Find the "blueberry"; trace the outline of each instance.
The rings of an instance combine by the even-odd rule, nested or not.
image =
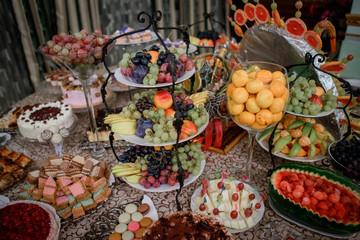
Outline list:
[[[157,60],[157,65],[160,66],[164,63],[163,62],[160,58]]]
[[[148,61],[149,60],[152,58],[151,54],[147,53],[146,52],[145,57]]]
[[[188,104],[187,106],[187,110],[188,109],[190,110],[194,108],[194,104]]]
[[[159,51],[160,48],[158,46],[154,45],[149,49],[155,51]]]
[[[132,63],[135,65],[139,65],[140,61],[140,59],[136,57],[135,57],[131,59]]]
[[[139,58],[143,58],[144,54],[143,52],[138,52],[137,54],[136,52],[136,57]]]
[[[164,52],[160,52],[159,56],[158,54],[158,59],[163,60],[165,59],[165,55]]]
[[[150,62],[145,58],[141,58],[140,62],[142,64],[140,65],[148,66],[146,65]]]

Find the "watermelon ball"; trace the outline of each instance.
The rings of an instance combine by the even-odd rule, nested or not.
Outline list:
[[[236,11],[236,5],[232,4],[231,6],[231,10]]]
[[[246,4],[248,3],[248,0],[242,0],[243,3]]]
[[[297,18],[300,18],[301,16],[301,12],[299,11],[298,10],[295,14],[296,19]]]
[[[235,21],[232,21],[231,24],[233,26],[235,26],[236,22],[235,24]]]
[[[204,204],[200,204],[199,209],[201,211],[205,211],[206,208]]]
[[[298,10],[302,8],[303,6],[303,4],[301,0],[298,0],[295,4],[296,9],[298,9]]]
[[[277,9],[277,5],[274,1],[271,5],[271,9],[273,10]]]
[[[347,57],[347,59],[348,61],[352,61],[354,57],[353,55],[349,54]]]
[[[341,61],[342,63],[347,64],[348,62],[347,58],[343,58]]]

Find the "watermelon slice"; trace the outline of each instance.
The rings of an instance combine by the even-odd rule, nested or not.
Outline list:
[[[320,37],[315,31],[309,30],[304,34],[304,38],[313,49],[317,50],[321,50],[322,46],[322,41]]]
[[[265,7],[265,6],[261,4],[257,4],[255,8],[255,12],[256,20],[260,23],[265,23],[269,21],[270,19],[270,15],[268,11]]]
[[[293,17],[294,18],[289,18],[285,23],[285,29],[288,34],[294,37],[299,38],[303,38],[305,33],[307,30],[306,24],[300,19]]]
[[[243,36],[243,32],[240,26],[238,25],[234,25],[234,29],[236,34],[241,37]]]
[[[247,3],[246,5],[245,3],[244,10],[245,14],[248,20],[253,21],[255,20],[255,5],[251,4],[252,3]]]
[[[243,10],[239,9],[235,11],[234,16],[234,20],[238,25],[242,26],[246,23],[247,19],[247,18]]]
[[[278,11],[276,10],[278,9],[273,9],[272,12],[272,17],[274,21],[274,24],[278,27],[280,28],[282,25],[280,16]]]
[[[335,73],[340,73],[346,70],[346,65],[344,63],[337,61],[331,61],[333,62],[328,62],[319,67],[321,68],[320,69],[328,72]]]

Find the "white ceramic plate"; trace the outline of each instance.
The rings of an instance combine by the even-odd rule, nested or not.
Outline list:
[[[118,92],[124,92],[135,89],[134,87],[131,87],[127,86],[126,88],[122,88],[116,83],[118,82],[114,82],[112,81],[117,81],[117,80],[114,75],[109,78],[109,81],[107,86],[110,88],[111,91]],[[106,73],[102,75],[106,79],[108,75],[108,73]]]
[[[154,88],[158,88],[170,86],[173,84],[171,83],[160,83],[156,84],[153,86],[148,85],[140,84],[137,83],[132,81],[131,78],[127,77],[126,77],[121,73],[121,69],[119,68],[117,68],[115,72],[115,76],[116,78],[119,82],[128,86],[139,88],[147,88],[145,89]],[[180,77],[176,79],[178,80],[174,83],[176,84],[180,83],[188,79],[193,75],[195,71],[195,67],[190,71],[185,71],[185,73]]]
[[[176,144],[176,141],[174,141],[163,143],[158,144],[145,142],[144,138],[142,138],[136,135],[131,135],[119,134],[122,139],[126,141],[136,145],[147,146],[165,146],[172,145]],[[201,126],[198,130],[197,134],[191,136],[187,138],[180,140],[179,139],[179,143],[185,142],[192,139],[203,132],[207,126],[209,121],[209,116],[207,112],[207,119],[206,123]]]
[[[328,116],[329,115],[331,114],[336,110],[334,109],[328,112],[321,111],[316,115],[315,116],[311,115],[298,114],[294,112],[286,111],[286,113],[290,113],[289,114],[301,117],[315,118]]]
[[[290,160],[291,161],[302,162],[306,163],[320,161],[326,158],[328,156],[324,156],[320,153],[316,155],[313,159],[310,159],[306,157],[290,157],[286,154],[279,152],[275,152],[274,155],[284,159]],[[261,140],[263,141],[258,141],[258,136],[259,138],[262,132],[258,132],[256,135],[256,140],[259,144],[264,150],[269,151],[269,146],[267,141]]]
[[[146,44],[150,44],[152,42],[156,41],[158,39],[155,33],[151,31],[151,40],[147,41],[142,41],[135,43],[127,43],[117,44],[115,41],[115,46],[130,46],[137,45]],[[113,36],[111,37],[113,37],[117,36],[115,35]]]
[[[243,229],[238,229],[228,228],[229,232],[233,233],[244,232],[256,226],[258,222],[262,219],[265,209],[264,204],[261,204],[260,210],[259,208],[258,210],[258,214],[254,219],[254,224],[251,228],[247,227]],[[195,190],[191,198],[191,206],[190,206],[192,211],[196,211],[198,207],[198,205],[196,204],[194,199],[199,196],[201,196],[202,185],[196,189]],[[244,188],[249,190],[255,194],[255,200],[256,198],[259,202],[261,199],[261,197],[258,192],[254,190],[251,186],[246,183],[244,183]],[[240,181],[236,180],[236,184],[240,183]]]
[[[152,187],[149,189],[147,189],[143,186],[139,184],[135,183],[130,183],[125,180],[125,178],[123,178],[124,181],[131,186],[140,190],[148,192],[165,192],[172,191],[178,189],[179,189],[180,185],[178,182],[173,186],[171,186],[167,184],[161,184],[159,188],[156,188]],[[206,162],[206,160],[202,160],[204,161],[201,161],[201,168],[199,174],[196,176],[190,174],[188,178],[184,180],[184,187],[190,184],[196,180],[202,173],[204,169]]]
[[[280,216],[286,220],[295,224],[302,227],[318,233],[322,235],[328,236],[333,238],[348,239],[354,236],[356,234],[346,234],[342,235],[338,234],[330,233],[319,230],[303,224],[281,213],[275,206],[275,205],[270,198],[269,200],[269,204],[273,211]]]
[[[159,218],[159,217],[153,202],[150,197],[149,197],[145,194],[143,198],[142,203],[145,203],[149,205],[150,209],[150,211],[145,215],[144,216],[144,217],[148,217],[152,219],[153,221],[157,221]]]
[[[4,207],[6,206],[15,204],[20,203],[34,204],[39,206],[46,210],[50,215],[51,213],[53,220],[54,218],[55,223],[57,226],[56,231],[54,234],[54,239],[56,240],[60,237],[59,236],[61,225],[60,219],[56,212],[56,210],[50,205],[42,202],[26,200],[18,200],[20,201],[15,201],[7,203]]]

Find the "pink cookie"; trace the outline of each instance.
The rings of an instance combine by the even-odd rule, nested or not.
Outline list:
[[[128,226],[128,230],[134,233],[140,228],[140,224],[138,222],[134,221],[133,221],[129,223]]]

